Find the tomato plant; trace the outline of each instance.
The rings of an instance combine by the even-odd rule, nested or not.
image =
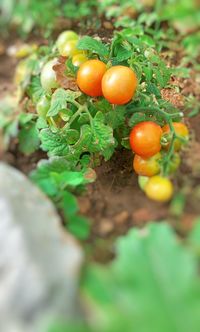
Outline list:
[[[102,94],[102,88],[101,84],[102,78],[104,74],[106,71],[106,64],[99,60],[88,60],[80,66],[80,67],[77,74],[77,84],[81,90],[82,91],[86,94],[93,97],[101,96]]]
[[[161,141],[162,130],[160,126],[154,122],[150,121],[144,121],[146,122],[141,122],[134,127],[132,129],[130,135],[130,144],[133,151],[140,156],[146,158],[153,156],[161,150],[161,146],[160,139]]]
[[[114,66],[109,69],[106,72],[103,77],[102,82],[102,89],[104,97],[112,104],[115,104],[120,105],[128,103],[133,97],[137,86],[137,80],[136,76],[134,72],[131,68],[123,66]]]
[[[144,158],[138,155],[135,155],[134,157],[133,164],[133,168],[134,170],[138,175],[147,176],[149,177],[158,174],[160,171],[160,166],[159,162],[161,158],[161,154],[159,152],[152,157],[148,158]]]
[[[154,175],[156,176],[151,177],[146,184],[144,189],[147,196],[149,198],[156,201],[161,202],[165,202],[171,199],[171,198],[173,194],[173,186],[170,180],[164,177],[158,175]]]

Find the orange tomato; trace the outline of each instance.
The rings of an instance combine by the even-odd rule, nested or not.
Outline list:
[[[161,159],[161,155],[162,154],[158,153],[153,156],[154,157],[148,158],[144,158],[136,154],[134,157],[133,163],[133,167],[135,171],[138,175],[150,177],[159,173],[160,172],[160,168],[159,161]]]
[[[101,83],[103,76],[106,71],[106,66],[102,61],[98,60],[89,60],[85,62],[80,66],[80,67],[77,74],[77,84],[81,91],[88,95],[93,97],[102,96],[102,90]]]
[[[130,145],[132,150],[138,155],[144,158],[148,158],[151,157],[157,153],[161,150],[161,146],[160,139],[161,141],[162,130],[160,126],[154,122],[150,121],[139,122],[136,126],[134,126],[130,134]]]
[[[188,139],[189,135],[189,132],[187,127],[184,123],[178,122],[174,122],[173,124],[175,132],[175,133],[183,138]],[[183,144],[183,143],[180,139],[176,138],[174,142],[174,149],[175,151],[179,151],[181,148]],[[171,133],[170,128],[168,124],[162,128],[163,133],[166,134]],[[170,144],[169,142],[168,144],[164,147],[168,149]]]
[[[137,79],[135,74],[133,70],[128,67],[118,65],[120,66],[114,66],[107,70],[103,77],[102,82],[102,87],[103,95],[110,103],[119,105],[128,103],[133,97],[134,96],[137,84]]]

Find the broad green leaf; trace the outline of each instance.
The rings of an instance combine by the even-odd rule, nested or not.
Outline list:
[[[97,40],[91,37],[87,36],[81,38],[79,42],[78,43],[77,48],[81,50],[87,50],[97,54],[102,57],[108,56],[109,54],[107,47],[99,40]]]
[[[40,142],[39,136],[39,132],[36,126],[36,123],[32,122],[31,122],[27,124],[20,130],[19,137],[19,147],[20,151],[27,155],[29,155],[34,152],[39,148]]]
[[[200,317],[199,313],[200,299],[200,283],[198,273],[198,265],[194,255],[191,251],[183,247],[181,243],[177,241],[173,232],[167,224],[152,224],[141,230],[132,230],[128,234],[117,241],[117,251],[115,260],[106,266],[94,265],[88,268],[83,283],[84,294],[91,305],[91,309],[96,319],[94,327],[94,332],[117,332],[126,331],[149,332],[198,332],[200,329]]]
[[[69,218],[70,218],[75,215],[78,211],[78,203],[76,197],[71,193],[67,191],[66,191],[62,193],[62,199],[60,205],[64,212],[64,215],[67,222],[68,222]]]
[[[70,217],[68,222],[67,225],[68,230],[74,235],[78,238],[82,240],[87,239],[90,233],[90,227],[88,219],[84,217],[77,215]]]
[[[56,184],[63,189],[68,186],[73,187],[75,187],[86,183],[86,181],[82,172],[74,171],[65,171],[61,173],[53,172],[51,173],[51,177],[55,180]]]

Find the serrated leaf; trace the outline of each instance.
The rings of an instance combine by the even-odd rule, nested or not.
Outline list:
[[[34,152],[39,148],[40,142],[39,136],[39,132],[37,128],[36,123],[32,122],[30,122],[21,129],[19,135],[19,148],[21,152],[27,155],[29,155]]]
[[[39,75],[37,76],[33,76],[30,83],[27,88],[27,92],[30,97],[33,101],[35,103],[37,103],[40,99],[45,93],[45,90],[42,88]]]
[[[109,126],[104,124],[104,117],[103,113],[99,112],[97,112],[97,113],[95,116],[92,121],[92,131],[93,135],[92,148],[93,152],[102,152],[109,147],[114,145],[115,141],[114,140],[113,133],[113,129]]]
[[[65,134],[67,144],[74,144],[78,141],[79,137],[79,133],[78,130],[72,129],[67,129],[69,130],[64,130],[64,136]]]
[[[49,156],[62,156],[66,155],[69,151],[69,148],[67,144],[67,140],[66,136],[63,131],[58,131],[55,133],[54,133],[48,128],[46,128],[41,130],[39,135],[41,142],[41,148],[45,151],[47,151]]]
[[[51,117],[56,115],[62,110],[66,108],[66,91],[64,89],[60,88],[56,89],[52,96],[51,101],[51,105],[49,110],[47,114],[47,116],[49,116]]]
[[[124,124],[125,120],[125,112],[126,110],[124,106],[116,106],[114,110],[113,109],[107,113],[105,115],[105,119],[107,124],[114,129],[118,128],[119,127]]]
[[[200,283],[198,277],[198,264],[197,260],[195,261],[193,253],[185,248],[177,241],[173,232],[167,224],[153,224],[141,230],[131,230],[128,235],[121,238],[117,243],[117,255],[114,261],[105,267],[94,265],[88,269],[83,284],[88,303],[89,299],[96,318],[95,326],[98,326],[97,331],[108,332],[134,331],[141,332],[187,332],[189,331],[198,332],[200,328],[199,306],[200,302]]]
[[[79,42],[78,43],[77,48],[81,50],[87,50],[97,54],[101,57],[105,57],[109,55],[109,53],[107,47],[100,41],[88,36],[84,36],[86,37],[81,38]]]

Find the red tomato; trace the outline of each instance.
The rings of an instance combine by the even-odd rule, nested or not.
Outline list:
[[[135,74],[133,70],[128,67],[124,66],[114,66],[109,69],[106,72],[103,77],[102,82],[102,87],[103,95],[110,103],[119,105],[128,103],[133,97],[136,89],[137,83],[137,79]]]
[[[150,177],[159,173],[160,172],[160,168],[159,161],[161,159],[161,155],[162,154],[158,153],[157,154],[150,158],[144,158],[136,154],[134,157],[133,163],[133,167],[136,173],[139,175]]]
[[[134,127],[133,128],[130,134],[130,144],[133,151],[140,156],[145,158],[149,158],[157,153],[161,150],[161,145],[160,141],[161,139],[162,131],[161,127],[157,124],[151,121],[143,121],[145,122],[141,122]]]
[[[94,97],[103,95],[102,94],[101,82],[103,76],[106,71],[106,66],[102,61],[98,60],[89,60],[85,62],[80,66],[80,67],[77,74],[77,84],[82,92],[83,92],[88,95]]]
[[[174,122],[173,124],[174,128],[176,134],[186,139],[188,139],[189,135],[189,132],[187,126],[183,123],[178,122]],[[175,151],[179,151],[180,150],[183,143],[180,139],[176,138],[174,142],[174,149]],[[163,133],[166,134],[170,133],[170,128],[168,124],[162,128]],[[170,143],[166,145],[167,150],[170,144]]]

